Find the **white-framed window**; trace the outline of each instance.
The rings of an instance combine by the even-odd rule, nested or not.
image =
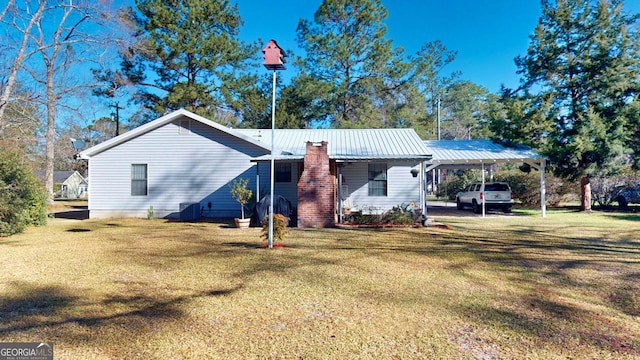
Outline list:
[[[387,164],[383,163],[372,163],[368,165],[368,196],[387,196]]]
[[[131,196],[144,196],[148,195],[148,185],[147,168],[147,164],[131,164]]]

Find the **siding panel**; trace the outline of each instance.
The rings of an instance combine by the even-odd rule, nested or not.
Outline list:
[[[403,203],[407,204],[413,201],[416,204],[420,204],[420,190],[419,177],[414,178],[410,172],[413,164],[409,162],[386,162],[387,166],[387,196],[368,196],[368,163],[364,162],[352,163],[345,166],[342,171],[344,178],[343,185],[347,185],[349,190],[350,196],[351,208],[355,210],[372,210],[383,211],[388,210]]]
[[[135,213],[139,216],[146,216],[147,209],[152,205],[157,216],[176,215],[182,202],[200,202],[205,211],[205,216],[238,216],[240,212],[239,204],[231,198],[227,184],[238,176],[250,179],[249,186],[255,190],[256,182],[256,165],[248,160],[252,157],[264,155],[265,150],[196,121],[191,121],[191,132],[180,134],[179,127],[179,119],[97,155],[90,159],[90,210],[98,214]],[[131,196],[131,164],[148,164],[148,196]],[[210,201],[212,205],[210,212],[207,205]]]

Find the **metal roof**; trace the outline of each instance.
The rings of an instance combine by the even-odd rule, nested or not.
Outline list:
[[[303,159],[306,152],[306,142],[318,143],[322,141],[327,141],[327,151],[330,158],[336,160],[404,159],[416,159],[425,160],[430,159],[430,155],[421,139],[413,129],[275,129],[274,134],[276,148],[274,152],[277,159],[284,160]],[[254,129],[236,129],[236,131],[259,141],[270,147],[271,143],[271,129],[262,130]],[[267,155],[254,160],[267,160],[271,157]]]
[[[538,162],[544,158],[527,146],[505,147],[490,140],[423,140],[429,154],[432,154],[432,159],[426,162],[429,164],[444,166],[459,167],[467,165],[474,165],[495,163],[516,162],[529,162],[534,161]]]
[[[414,160],[428,160],[430,156],[420,138],[413,129],[275,129],[276,157],[281,160],[286,159],[303,159],[306,152],[306,141],[316,142],[327,141],[329,157],[335,160],[409,159]],[[181,117],[187,117],[270,151],[271,147],[271,129],[232,129],[185,110],[180,109],[95,146],[78,153],[80,158],[88,159],[93,156],[134,138],[142,135]],[[253,159],[258,161],[270,159],[269,155]]]

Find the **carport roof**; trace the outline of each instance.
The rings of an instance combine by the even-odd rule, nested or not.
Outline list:
[[[443,167],[457,168],[477,166],[481,164],[504,163],[510,162],[519,163],[523,162],[530,163],[537,163],[545,158],[526,146],[506,147],[489,140],[423,140],[428,153],[432,154],[432,159],[425,162],[434,166]]]

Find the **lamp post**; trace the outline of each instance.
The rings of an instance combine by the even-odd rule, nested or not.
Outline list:
[[[437,101],[437,140],[441,140],[441,118],[440,114],[441,110],[441,100],[440,96],[438,96]]]
[[[285,70],[284,64],[286,55],[283,50],[279,47],[275,40],[270,40],[262,51],[263,53],[264,60],[263,64],[267,70],[273,70],[272,103],[271,144],[270,171],[270,198],[269,213],[268,236],[268,248],[273,249],[273,226],[274,204],[275,161],[274,152],[275,109],[276,81],[276,70]]]

